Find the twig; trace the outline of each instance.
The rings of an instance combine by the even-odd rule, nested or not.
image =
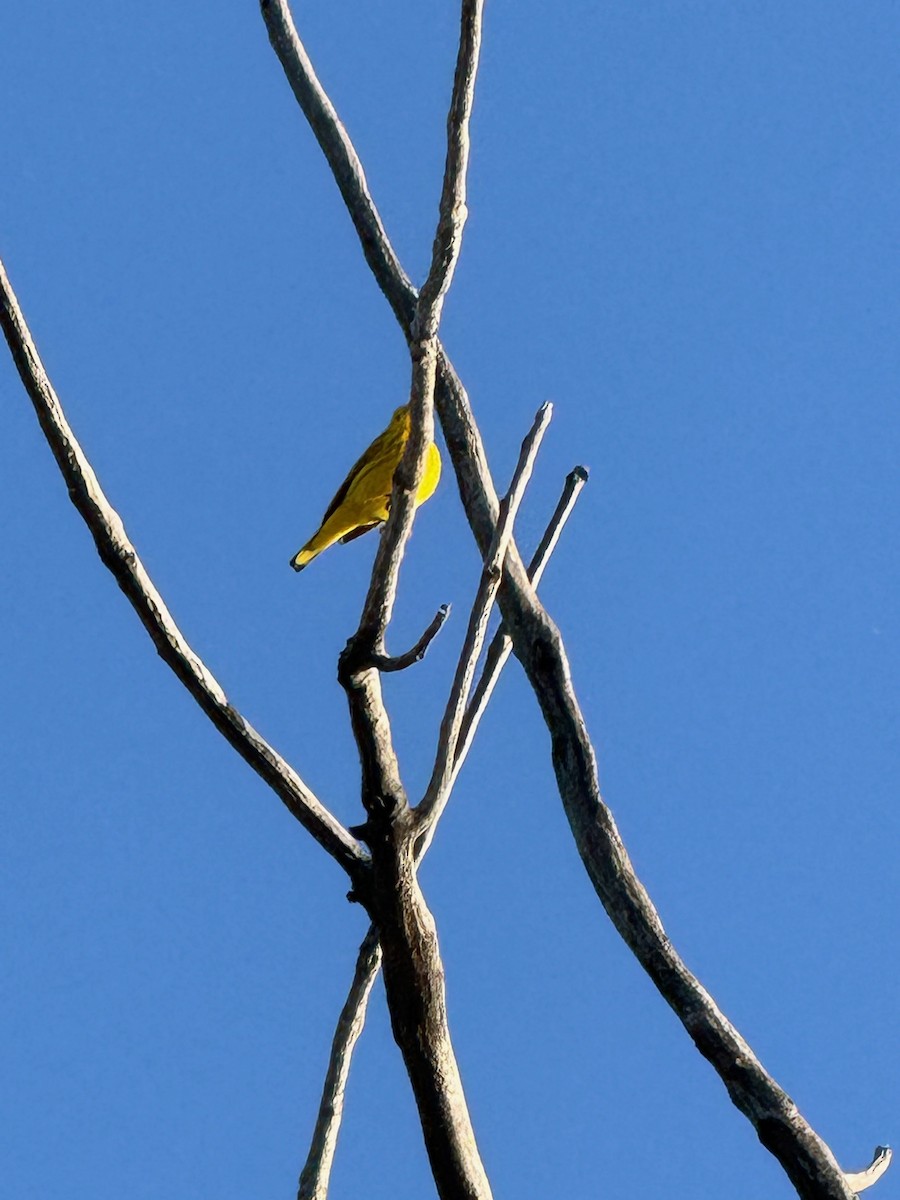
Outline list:
[[[462,767],[473,742],[475,733],[501,673],[512,651],[512,640],[502,624],[489,645],[484,667],[462,721],[449,786],[451,790]],[[560,499],[529,565],[528,574],[533,587],[537,589],[547,563],[555,548],[562,530],[588,478],[588,470],[579,465],[567,476]]]
[[[108,501],[87,458],[76,439],[45,370],[5,270],[0,261],[0,321],[21,378],[36,411],[41,427],[64,477],[71,498],[89,528],[101,558],[116,579],[163,658],[219,730],[244,759],[276,793],[291,813],[351,876],[368,863],[368,855],[340,822],[326,809],[288,763],[247,723],[240,713],[230,704],[220,684],[187,642],[153,584],[126,533],[121,519]]]
[[[853,1173],[845,1173],[845,1181],[853,1193],[858,1193],[872,1186],[886,1171],[890,1165],[893,1153],[890,1147],[878,1145],[875,1149],[871,1164],[862,1171]]]
[[[368,999],[381,963],[381,953],[377,930],[371,925],[360,947],[352,983],[337,1024],[310,1149],[299,1181],[298,1200],[326,1200],[331,1170],[344,1107],[344,1097],[353,1051],[364,1027]]]
[[[430,624],[412,648],[403,654],[394,656],[390,655],[374,654],[371,660],[371,665],[381,672],[386,673],[401,671],[422,660],[431,642],[443,626],[451,611],[450,603],[441,606]]]
[[[448,145],[438,223],[433,248],[431,268],[419,294],[412,336],[414,340],[436,338],[444,299],[452,281],[461,248],[463,229],[467,218],[466,197],[467,173],[470,145],[469,130],[480,51],[483,0],[463,0],[460,39],[451,105],[447,123]]]
[[[502,577],[502,569],[520,502],[530,479],[535,459],[552,414],[552,405],[548,401],[538,410],[532,427],[524,440],[508,492],[501,504],[498,523],[485,562],[450,694],[440,729],[437,754],[431,779],[422,800],[415,810],[418,821],[418,834],[421,839],[419,854],[424,853],[433,835],[433,829],[447,803],[462,723],[474,673],[483,644],[489,617]]]

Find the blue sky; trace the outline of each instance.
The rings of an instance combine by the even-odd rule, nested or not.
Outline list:
[[[468,388],[498,481],[505,484],[534,411],[548,398],[557,408],[517,529],[524,552],[533,548],[568,469],[583,461],[593,473],[541,589],[566,641],[609,804],[676,946],[849,1170],[898,1134],[898,704],[898,321],[899,10],[894,3],[572,3],[492,2],[487,9],[463,256],[444,316],[445,343]],[[367,270],[329,174],[270,50],[256,4],[123,6],[100,0],[89,9],[21,5],[2,22],[0,249],[69,418],[177,621],[237,704],[345,822],[358,821],[358,766],[334,667],[358,616],[376,543],[371,536],[330,552],[297,578],[287,566],[355,457],[408,391],[405,345]],[[331,1039],[365,921],[344,899],[346,880],[220,738],[156,656],[73,510],[10,361],[0,361],[3,478],[3,846],[0,873],[3,1186],[16,1199],[293,1196]],[[497,1196],[789,1198],[790,1186],[613,931],[587,883],[561,812],[537,707],[515,663],[510,663],[422,875],[446,957],[451,1023],[482,1152]],[[300,32],[362,156],[386,225],[411,276],[420,281],[430,257],[457,27],[456,5],[303,5]],[[390,644],[403,649],[446,601],[454,615],[423,664],[385,684],[409,792],[422,788],[477,575],[477,557],[449,474],[416,522]],[[331,1195],[418,1199],[431,1189],[420,1132],[378,988],[354,1070]],[[871,1195],[900,1196],[890,1174]]]

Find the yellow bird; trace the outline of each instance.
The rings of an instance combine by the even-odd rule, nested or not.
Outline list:
[[[347,543],[387,520],[394,474],[403,454],[410,432],[410,409],[406,404],[395,411],[386,430],[376,438],[354,465],[325,512],[319,529],[291,560],[291,566],[299,572],[320,553],[336,542]],[[416,496],[417,505],[428,499],[436,489],[441,474],[441,458],[437,447],[432,441],[427,450],[424,474]]]

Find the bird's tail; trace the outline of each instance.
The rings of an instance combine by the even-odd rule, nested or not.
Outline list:
[[[304,548],[297,553],[290,561],[291,567],[298,572],[304,569],[305,566],[316,557],[319,551]]]
[[[323,551],[332,545],[348,532],[346,520],[338,514],[332,514],[315,533],[290,561],[290,565],[299,572]]]
[[[291,567],[298,572],[302,570],[325,549],[332,544],[336,539],[332,537],[324,537],[321,528],[294,556],[290,561]]]

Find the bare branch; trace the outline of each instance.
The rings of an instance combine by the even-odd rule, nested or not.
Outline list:
[[[295,27],[287,0],[261,0],[260,7],[270,40],[292,90],[328,162],[359,236],[366,259],[379,286],[387,280],[386,297],[404,329],[408,330],[413,318],[417,300],[416,290],[404,271],[386,234],[380,217],[370,194],[362,164],[330,100],[321,85]]]
[[[345,1091],[353,1050],[363,1030],[369,996],[381,964],[381,952],[377,930],[371,925],[360,947],[352,983],[337,1024],[316,1122],[309,1152],[299,1181],[298,1200],[326,1200],[336,1144],[343,1113]]]
[[[451,605],[448,603],[441,606],[430,624],[418,640],[410,650],[403,654],[395,656],[375,654],[372,659],[372,664],[379,672],[388,673],[403,670],[422,660],[431,642],[443,626],[451,611]]]
[[[454,780],[468,752],[475,730],[495,684],[510,654],[511,643],[501,626],[489,649],[485,668],[465,717],[454,767]],[[587,479],[587,470],[577,466],[567,477],[563,492],[531,562],[529,572],[536,587],[557,544],[560,533]],[[351,1009],[349,997],[342,1014],[341,1025],[346,1026],[355,1020],[362,1029],[370,990],[357,992],[355,1011]],[[332,1111],[332,1118],[328,1127],[330,1136],[336,1141],[342,1109]],[[349,1057],[355,1045],[355,1040],[347,1046],[345,1066],[349,1072]],[[420,861],[428,847],[420,842],[417,846],[417,857]],[[332,1095],[332,1090],[327,1080],[325,1095]],[[299,1200],[307,1200],[302,1194]]]
[[[845,1173],[845,1181],[851,1191],[857,1194],[870,1187],[885,1173],[891,1163],[893,1153],[890,1147],[878,1145],[875,1149],[871,1164],[862,1171],[853,1173]]]
[[[406,812],[393,827],[393,852],[386,852],[377,843],[373,845],[372,912],[378,926],[383,954],[384,979],[393,1034],[400,1048],[415,1097],[427,1151],[439,1196],[444,1200],[490,1200],[491,1189],[479,1155],[449,1030],[444,974],[434,919],[426,904],[417,879],[412,825]]]
[[[426,452],[433,437],[433,412],[437,350],[436,336],[442,304],[460,250],[463,221],[469,121],[480,42],[482,0],[463,0],[461,37],[448,125],[448,151],[434,256],[426,287],[416,305],[415,326],[426,334],[410,342],[412,369],[410,435],[394,479],[389,516],[382,533],[358,629],[340,658],[339,677],[348,694],[353,727],[363,766],[363,796],[370,819],[392,816],[408,806],[390,736],[390,727],[373,664],[385,656],[384,639],[396,596],[400,566],[415,514],[415,498],[424,470]],[[315,75],[294,27],[287,5],[279,0],[263,0],[262,9],[275,47],[296,93],[333,165],[362,219],[360,226],[380,249],[374,260],[384,264],[387,239],[370,199],[359,161]]]
[[[579,465],[574,468],[566,478],[562,493],[553,514],[535,551],[528,568],[529,579],[536,592],[549,559],[554,551],[562,531],[580,494],[582,489],[589,479],[589,473],[586,467]]]
[[[428,427],[413,418],[408,442],[395,476],[388,519],[383,529],[359,625],[340,656],[338,677],[347,694],[353,731],[361,759],[363,803],[370,821],[390,820],[409,808],[391,735],[390,722],[383,701],[380,677],[375,665],[386,656],[385,636],[396,596],[400,566],[415,515],[415,497],[424,467],[425,450],[433,432],[432,402],[419,399],[418,387],[434,388],[434,353],[430,354],[430,378],[421,379],[421,364],[414,358],[412,407],[424,411]]]
[[[403,269],[387,235],[369,190],[361,161],[331,101],[323,89],[295,27],[287,0],[260,0],[261,11],[271,43],[288,82],[330,168],[360,240],[362,250],[376,282],[389,303],[407,340],[411,340],[419,294]],[[484,554],[496,523],[498,501],[489,472],[480,433],[475,425],[466,393],[447,356],[439,344],[437,406],[442,415],[442,425],[457,475],[466,512]]]
[[[340,659],[339,678],[346,691],[362,768],[362,794],[367,816],[364,834],[372,850],[372,875],[357,892],[377,927],[384,957],[385,984],[394,1037],[402,1052],[419,1113],[426,1148],[440,1197],[490,1200],[490,1188],[478,1151],[448,1027],[443,970],[435,927],[416,878],[413,823],[402,784],[375,663],[384,653],[385,632],[393,609],[400,566],[415,513],[416,498],[433,429],[438,327],[442,303],[459,252],[464,211],[457,199],[465,194],[467,128],[480,34],[482,0],[463,0],[463,23],[448,133],[449,146],[435,256],[429,278],[427,299],[417,304],[416,327],[423,334],[410,340],[412,367],[410,435],[394,478],[389,517],[382,535],[359,626]],[[301,56],[294,53],[292,60],[305,78],[300,94],[322,97]],[[333,127],[325,141],[345,153],[347,136]],[[350,188],[365,208],[367,195]],[[294,32],[291,47],[300,46]]]
[[[474,673],[482,648],[490,614],[502,577],[502,566],[507,552],[520,502],[531,476],[535,459],[552,414],[552,406],[548,401],[538,410],[532,428],[524,440],[508,492],[500,506],[499,520],[486,558],[453,683],[441,726],[436,759],[431,779],[421,802],[416,809],[421,839],[420,855],[426,850],[433,836],[434,827],[447,803],[462,723]]]
[[[484,667],[462,721],[449,785],[451,790],[473,743],[475,733],[501,673],[512,651],[512,640],[502,624],[489,646]],[[529,579],[536,590],[547,563],[555,548],[562,530],[588,478],[587,469],[579,465],[568,475],[559,501],[528,568]]]
[[[87,524],[102,559],[129,600],[160,654],[219,730],[244,759],[276,793],[291,813],[351,876],[368,863],[368,855],[338,820],[326,809],[288,763],[247,723],[227,698],[219,683],[186,641],[148,575],[126,533],[121,518],[110,505],[89,462],[70,427],[42,363],[5,270],[0,261],[0,321],[21,378],[68,487],[70,497]]]
[[[435,376],[435,354],[433,341],[410,346],[412,358],[411,427],[403,456],[394,477],[388,520],[383,529],[358,630],[354,638],[363,664],[370,655],[384,654],[383,645],[386,628],[391,618],[398,584],[400,566],[411,531],[416,509],[415,499],[424,471],[427,448],[433,437],[433,399]]]
[[[368,835],[372,823],[394,818],[409,808],[392,739],[390,722],[383,700],[379,673],[371,667],[359,668],[358,664],[361,651],[355,638],[351,638],[339,659],[338,678],[347,695],[351,724],[360,757],[362,780],[362,800],[368,817],[363,827],[354,827],[357,832]]]
[[[782,1165],[803,1200],[846,1200],[850,1194],[832,1153],[765,1069],[674,949],[647,894],[634,871],[611,814],[600,796],[594,752],[571,682],[568,661],[560,634],[534,593],[513,542],[507,555],[498,602],[515,650],[534,689],[550,734],[559,792],[584,866],[611,920],[704,1055],[716,1069],[736,1106],[750,1119],[761,1140]],[[368,192],[352,185],[360,175],[357,158],[342,127],[329,125],[320,88],[312,99],[310,122],[329,162],[360,238],[367,261],[409,341],[417,296],[391,248]],[[438,346],[436,404],[466,514],[482,554],[486,553],[496,527],[498,500],[466,392],[442,347]],[[296,95],[302,90],[303,63],[283,53],[273,36],[273,43]],[[268,25],[272,9],[286,10],[283,0],[262,0]],[[373,247],[373,232],[377,229],[382,239]]]
[[[410,435],[394,481],[390,512],[377,555],[357,637],[379,653],[395,599],[399,568],[412,526],[415,509],[415,498],[424,470],[426,453],[433,438],[433,413],[437,350],[436,339],[444,300],[458,260],[466,214],[465,201],[469,143],[469,127],[480,48],[483,0],[463,0],[460,39],[448,123],[448,149],[431,268],[417,300],[410,346],[412,366]],[[382,227],[379,243],[388,242]],[[345,133],[341,145],[349,143]],[[380,222],[373,210],[373,216],[379,227]]]
[[[450,286],[461,249],[463,229],[467,218],[466,197],[467,172],[470,144],[469,125],[474,99],[474,91],[480,53],[483,0],[464,0],[462,5],[460,41],[450,111],[448,115],[448,146],[438,224],[433,249],[432,262],[428,277],[419,294],[413,338],[435,338],[439,327],[444,298]]]

